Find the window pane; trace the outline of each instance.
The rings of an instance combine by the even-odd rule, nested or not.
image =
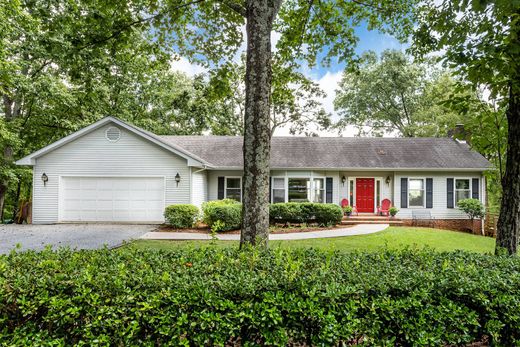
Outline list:
[[[319,178],[315,179],[314,180],[314,197],[313,202],[320,203],[324,203],[324,179],[321,178],[317,179]]]
[[[310,180],[306,178],[289,178],[288,183],[289,186],[288,195],[289,202],[304,202],[309,201],[308,196],[310,185]]]
[[[355,205],[353,199],[354,201],[354,182],[352,179],[349,183],[349,204],[353,206]]]
[[[273,203],[281,203],[285,202],[285,190],[283,189],[274,189],[273,192]]]
[[[272,185],[273,189],[285,189],[285,179],[283,178],[273,178],[273,180]]]
[[[381,182],[379,181],[380,180],[376,181],[376,205],[379,206],[380,206],[381,194],[381,186],[380,188]]]
[[[236,188],[240,189],[240,178],[227,178],[227,188]]]
[[[417,190],[422,190],[423,188],[423,180],[421,179],[410,179],[409,182],[409,189],[412,190],[416,189]]]
[[[468,179],[457,179],[456,182],[456,189],[470,189],[470,184]]]
[[[236,200],[240,202],[241,200],[241,189],[229,188],[227,189],[226,190],[226,198]]]
[[[424,191],[420,190],[410,190],[409,193],[409,206],[417,207],[421,207],[423,206],[424,196]]]
[[[460,201],[458,200],[466,199],[470,198],[470,191],[468,190],[457,190],[456,193],[456,202]]]

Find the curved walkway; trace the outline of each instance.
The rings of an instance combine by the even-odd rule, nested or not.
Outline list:
[[[268,235],[270,240],[297,240],[323,238],[328,238],[349,236],[370,234],[385,230],[390,224],[358,224],[348,228],[341,228],[308,232],[287,233],[273,234]],[[210,240],[212,239],[211,235],[203,233],[171,232],[149,232],[141,237],[141,239],[156,240]],[[240,234],[217,234],[216,236],[217,240],[234,241],[240,240]]]

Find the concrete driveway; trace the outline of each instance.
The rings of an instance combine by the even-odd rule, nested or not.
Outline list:
[[[38,250],[42,249],[47,245],[52,245],[53,247],[67,246],[80,249],[93,249],[102,248],[105,244],[109,247],[115,247],[120,245],[125,241],[139,238],[148,232],[153,230],[158,226],[152,225],[99,224],[65,224],[43,225],[19,225],[12,224],[8,225],[0,225],[0,254],[6,254],[19,243],[22,250],[33,249]]]

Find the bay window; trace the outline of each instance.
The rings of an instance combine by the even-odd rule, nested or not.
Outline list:
[[[325,201],[325,190],[324,179],[322,178],[314,178],[313,182],[314,184],[313,188],[314,190],[313,202],[318,203],[324,203]]]
[[[272,177],[272,203],[281,203],[285,202],[285,178],[278,178],[274,177],[273,179]]]
[[[288,178],[288,202],[308,202],[310,193],[310,178]]]
[[[424,202],[425,194],[424,187],[425,187],[424,183],[424,179],[417,179],[411,178],[409,180],[408,199],[409,199],[408,203],[409,207],[424,207]]]

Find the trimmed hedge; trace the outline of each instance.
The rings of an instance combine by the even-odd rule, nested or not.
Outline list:
[[[166,207],[164,214],[165,219],[167,224],[175,228],[192,228],[199,216],[199,210],[196,206],[189,204],[177,204]]]
[[[202,204],[203,216],[203,220],[213,231],[226,231],[240,229],[242,220],[242,205],[236,201],[231,199],[224,199],[222,200],[218,200],[206,202]]]
[[[327,253],[313,250],[246,250],[207,248],[166,251],[124,248],[119,250],[77,251],[68,250],[15,253],[0,257],[0,345],[18,346],[55,345],[153,346],[158,345],[270,345],[274,346],[301,345],[323,346],[360,344],[380,346],[426,346],[463,345],[488,339],[492,345],[511,346],[520,344],[520,258],[462,253],[439,253],[424,251],[384,251],[366,254]]]
[[[333,204],[311,203],[278,203],[270,205],[270,217],[271,223],[317,223],[321,225],[334,225],[340,223],[343,216],[343,212],[340,206]]]

